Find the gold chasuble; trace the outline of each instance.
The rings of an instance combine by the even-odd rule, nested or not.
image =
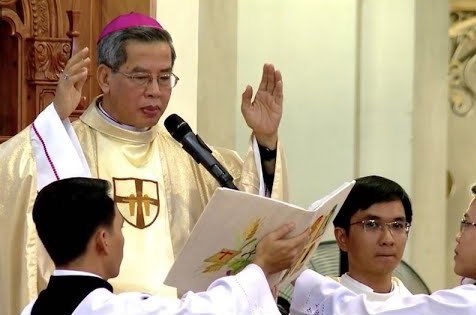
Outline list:
[[[162,284],[176,256],[184,245],[205,206],[218,185],[216,181],[203,166],[197,164],[168,133],[162,126],[156,126],[144,132],[130,131],[111,124],[100,114],[96,104],[101,98],[97,98],[80,118],[72,124],[89,169],[91,176],[110,180],[113,188],[111,195],[125,220],[123,231],[125,239],[124,257],[119,276],[111,281],[115,292],[139,291],[166,296],[175,296],[175,289]],[[0,293],[0,314],[16,314],[44,288],[53,270],[53,265],[37,236],[31,217],[31,211],[37,189],[37,163],[34,158],[31,136],[36,130],[31,126],[0,146],[2,188],[0,192]],[[260,155],[252,150],[254,144],[250,141],[249,149],[244,161],[232,150],[212,148],[213,154],[228,170],[240,190],[258,194],[261,180],[256,158]],[[287,200],[287,182],[284,158],[279,142],[273,187],[271,198]],[[63,150],[61,145],[58,151],[50,150],[50,155]],[[69,221],[65,214],[65,224],[75,224]]]
[[[96,106],[92,106],[81,118],[82,123],[75,124],[75,130],[80,139],[84,136],[89,141],[81,141],[87,160],[92,161],[91,175],[111,181],[113,188],[113,198],[120,212],[125,220],[123,231],[125,241],[124,248],[124,256],[119,276],[111,280],[111,284],[119,291],[136,291],[176,297],[175,289],[161,285],[174,261],[169,223],[169,214],[165,194],[164,183],[159,151],[159,139],[157,126],[145,132],[139,132],[129,131],[112,125],[105,121],[99,114]]]

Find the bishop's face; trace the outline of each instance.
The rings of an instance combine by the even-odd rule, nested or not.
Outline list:
[[[456,244],[454,260],[455,261],[454,272],[461,276],[476,279],[476,227],[468,223],[472,223],[476,222],[476,198],[471,201],[471,202],[467,211],[464,215],[463,219],[466,223],[462,223],[460,231],[456,237]]]
[[[159,77],[162,75],[171,75],[172,71],[172,58],[170,46],[165,42],[155,42],[147,43],[135,41],[129,41],[126,46],[127,60],[117,71],[107,70],[108,74],[101,85],[104,94],[103,105],[104,109],[116,120],[121,123],[139,128],[151,127],[155,125],[166,110],[171,95],[172,87],[164,85],[164,81]],[[152,76],[154,79],[147,83],[146,76]]]

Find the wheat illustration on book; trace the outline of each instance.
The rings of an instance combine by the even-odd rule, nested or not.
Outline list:
[[[222,268],[227,267],[226,275],[234,275],[241,271],[251,262],[253,257],[256,252],[256,248],[258,240],[255,236],[262,225],[264,218],[256,218],[248,225],[244,232],[237,235],[236,244],[235,249],[222,248],[221,250],[204,260],[205,266],[202,273],[207,273],[220,271]]]

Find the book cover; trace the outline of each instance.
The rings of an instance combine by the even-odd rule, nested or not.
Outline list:
[[[354,184],[354,181],[345,183],[323,198],[315,202],[307,209],[288,203],[244,192],[222,188],[216,190],[194,228],[188,240],[165,279],[165,284],[177,288],[181,291],[204,291],[215,280],[221,277],[236,274],[253,261],[256,250],[256,246],[261,238],[286,223],[294,222],[297,227],[288,235],[291,237],[302,233],[305,229],[310,228],[310,238],[298,260],[287,271],[275,274],[268,279],[271,285],[280,285],[296,279],[320,241],[326,229],[337,213]]]

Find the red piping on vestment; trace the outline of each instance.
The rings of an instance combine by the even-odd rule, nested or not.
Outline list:
[[[41,136],[37,130],[35,125],[33,122],[32,126],[35,133],[39,139],[43,147],[43,150],[45,154],[51,168],[56,178],[56,180],[58,180],[60,179],[58,175],[55,167],[51,159],[45,144]]]

